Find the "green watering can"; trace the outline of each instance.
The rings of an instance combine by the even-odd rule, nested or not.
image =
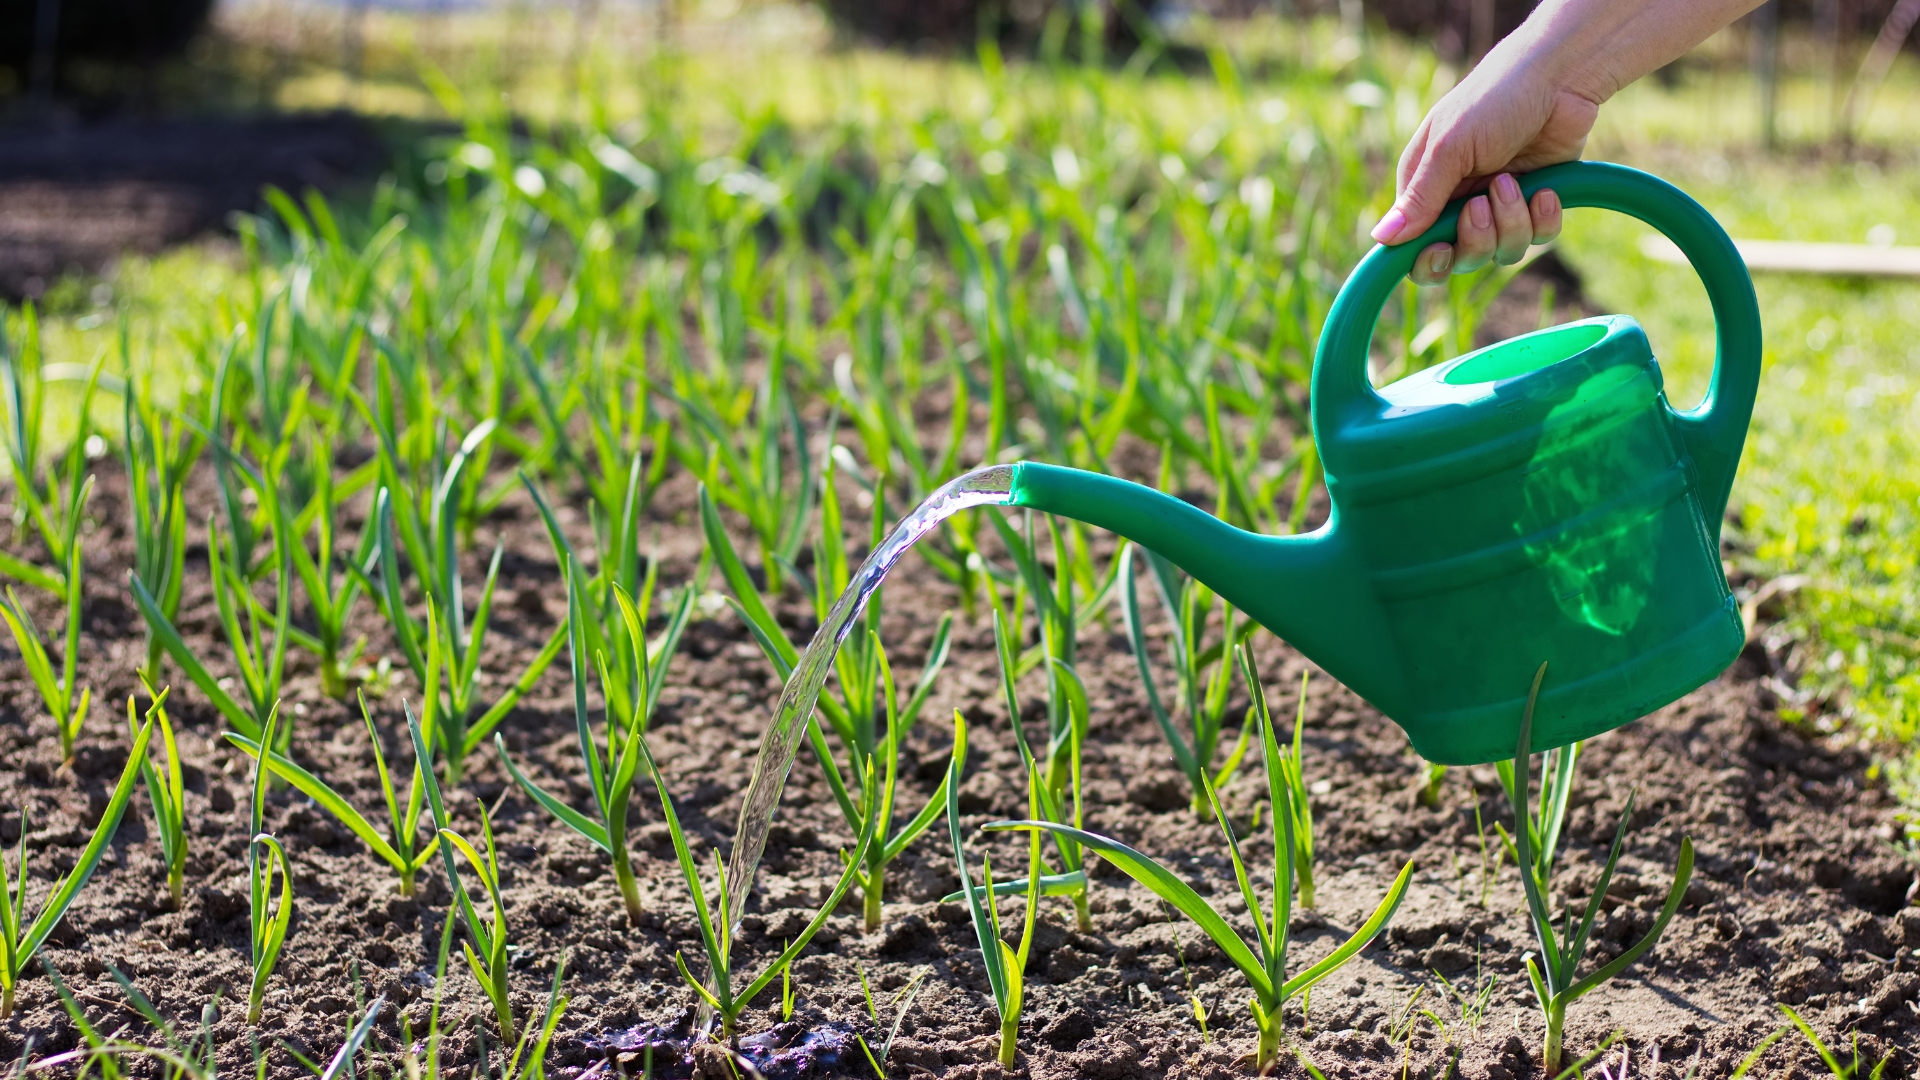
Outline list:
[[[1338,294],[1321,335],[1312,377],[1312,426],[1333,507],[1328,523],[1311,534],[1273,537],[1240,531],[1171,496],[1105,475],[1034,463],[1014,466],[1012,503],[1106,527],[1170,560],[1298,649],[1399,724],[1425,759],[1460,766],[1512,757],[1531,677],[1543,661],[1550,664],[1536,710],[1533,745],[1541,749],[1584,739],[1644,716],[1716,677],[1743,647],[1743,625],[1719,561],[1718,532],[1754,404],[1761,364],[1762,327],[1751,281],[1732,242],[1709,214],[1680,190],[1650,174],[1610,164],[1572,163],[1535,171],[1520,181],[1525,196],[1550,186],[1567,208],[1600,207],[1636,217],[1664,233],[1684,251],[1704,281],[1717,323],[1718,353],[1710,389],[1698,409],[1677,413],[1665,398],[1660,370],[1640,325],[1625,315],[1589,319],[1514,338],[1374,389],[1368,378],[1369,343],[1382,306],[1425,245],[1455,239],[1460,202],[1415,242],[1370,251]]]

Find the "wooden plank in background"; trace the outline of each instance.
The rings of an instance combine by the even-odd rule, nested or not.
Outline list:
[[[1754,240],[1736,240],[1735,244],[1750,271],[1798,273],[1843,276],[1920,277],[1920,247]],[[1640,240],[1639,249],[1644,256],[1663,263],[1686,265],[1687,259],[1671,241],[1660,235],[1647,235]]]

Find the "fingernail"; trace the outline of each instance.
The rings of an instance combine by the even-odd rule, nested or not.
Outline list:
[[[1483,229],[1491,227],[1492,222],[1490,204],[1486,196],[1477,196],[1468,201],[1467,208],[1471,223],[1477,228]]]
[[[1521,194],[1518,184],[1511,174],[1503,173],[1498,175],[1492,185],[1495,193],[1504,203],[1513,203],[1520,200]]]
[[[1402,210],[1396,206],[1388,211],[1373,228],[1370,234],[1376,241],[1384,243],[1395,237],[1406,225],[1407,219]]]
[[[1556,193],[1551,190],[1542,190],[1536,198],[1540,214],[1546,215],[1558,214],[1562,208]]]
[[[1437,277],[1446,274],[1450,269],[1452,261],[1452,250],[1448,248],[1436,252],[1431,258],[1430,263],[1432,275]]]

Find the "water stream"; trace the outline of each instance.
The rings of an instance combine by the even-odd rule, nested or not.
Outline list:
[[[1001,465],[975,470],[949,482],[904,518],[853,574],[848,589],[836,600],[785,684],[772,721],[762,739],[746,790],[726,877],[731,908],[724,914],[731,926],[739,925],[785,782],[837,652],[867,602],[908,548],[942,521],[968,508],[1012,503],[1015,466]]]

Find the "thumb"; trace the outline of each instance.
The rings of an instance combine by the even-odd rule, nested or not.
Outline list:
[[[1369,234],[1378,242],[1389,245],[1403,243],[1420,235],[1432,225],[1470,171],[1466,163],[1444,139],[1429,139],[1421,149],[1420,157],[1402,187],[1393,206]]]

